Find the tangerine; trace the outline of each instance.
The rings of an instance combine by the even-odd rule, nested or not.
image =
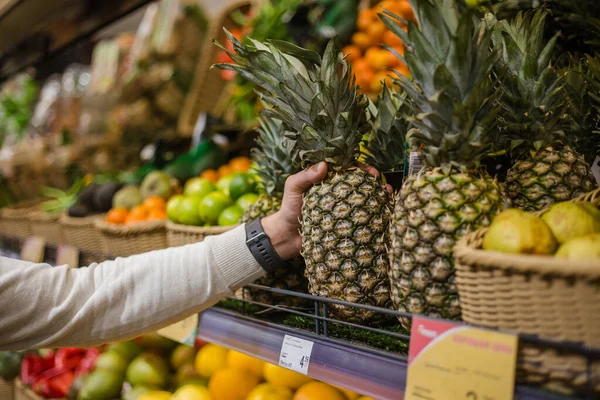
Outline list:
[[[374,70],[379,71],[386,69],[389,65],[389,60],[388,51],[384,49],[374,47],[367,50],[365,54],[365,59]]]
[[[382,21],[378,20],[376,20],[369,26],[366,32],[369,37],[370,37],[372,42],[376,43],[380,43],[382,39],[383,35],[386,31],[387,29],[385,25]]]
[[[358,29],[362,31],[366,31],[374,19],[374,15],[373,10],[369,9],[363,9],[359,11],[357,19],[357,25]]]
[[[404,1],[399,3],[398,7],[399,7],[398,11],[400,16],[407,21],[413,21],[415,20],[415,16],[411,6],[409,2],[408,1]]]
[[[167,217],[166,211],[163,209],[157,208],[153,208],[155,209],[151,209],[147,216],[146,220],[149,221],[165,220]]]
[[[233,172],[232,168],[228,165],[223,165],[219,167],[217,171],[219,175],[219,179],[232,174]]]
[[[305,384],[296,391],[294,395],[293,400],[346,400],[346,396],[336,388],[323,382],[314,381]]]
[[[360,59],[361,58],[361,54],[362,52],[360,48],[354,45],[347,45],[349,46],[345,46],[342,50],[342,55],[346,56],[346,60],[351,63]]]
[[[403,42],[400,37],[398,37],[395,33],[390,30],[386,30],[383,34],[382,39],[383,43],[389,46],[394,47],[399,47],[403,46]]]
[[[121,207],[110,209],[106,216],[106,222],[114,224],[124,224],[129,213],[128,209]]]
[[[228,165],[230,166],[233,172],[247,172],[250,168],[252,164],[252,161],[247,157],[238,157],[231,159]]]
[[[358,32],[353,34],[352,39],[353,44],[360,48],[360,49],[365,50],[372,46],[373,44],[370,37],[367,33],[363,32]]]
[[[375,75],[375,76],[371,83],[371,84],[370,88],[373,93],[377,93],[381,92],[383,84],[384,80],[389,88],[392,84],[392,81],[390,76],[389,76],[388,72],[380,72]]]
[[[223,368],[225,369],[220,369],[214,373],[209,382],[208,387],[212,400],[245,400],[253,389],[260,383],[260,379],[250,372],[231,368]]]
[[[125,221],[125,224],[131,224],[144,221],[147,219],[148,215],[148,210],[145,206],[141,205],[134,207],[129,213]]]
[[[165,200],[161,197],[157,196],[152,196],[145,199],[142,204],[147,210],[159,209],[163,209],[162,210],[166,209],[166,204]]]
[[[208,180],[213,183],[215,183],[219,180],[219,176],[218,172],[214,169],[208,169],[201,173],[200,178],[203,178]]]

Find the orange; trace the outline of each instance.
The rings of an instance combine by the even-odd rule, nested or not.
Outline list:
[[[124,224],[129,213],[127,209],[122,207],[118,208],[110,209],[106,216],[106,222],[108,222],[114,224]]]
[[[314,381],[306,384],[299,388],[294,395],[293,400],[346,400],[346,396],[336,388],[323,382]]]
[[[265,363],[263,373],[265,380],[270,383],[277,386],[283,386],[295,390],[307,383],[312,381],[313,379],[307,376],[294,371],[289,370],[274,364]]]
[[[372,43],[380,43],[382,39],[384,33],[387,29],[385,25],[382,21],[378,20],[376,20],[370,25],[366,31],[366,32],[371,39]]]
[[[212,400],[245,400],[253,389],[260,383],[260,379],[253,374],[246,371],[229,368],[225,368],[219,370],[214,373],[209,382],[208,387]]]
[[[148,210],[143,205],[139,205],[139,206],[134,207],[129,213],[125,221],[125,224],[131,224],[144,221],[147,219],[148,215]]]
[[[369,93],[371,84],[375,76],[375,72],[371,69],[367,69],[362,72],[361,75],[356,75],[357,80],[356,82],[358,86],[360,86],[361,89],[363,93]]]
[[[218,172],[214,169],[207,169],[209,170],[205,170],[200,176],[200,178],[203,178],[208,180],[213,183],[215,183],[219,180],[219,176]]]
[[[408,1],[404,1],[399,3],[399,15],[406,20],[410,20],[414,21],[415,20],[415,16],[413,12],[412,8],[409,2]]]
[[[389,65],[389,60],[388,51],[381,48],[376,48],[374,47],[367,50],[365,54],[365,59],[374,70],[379,71],[386,69]]]
[[[222,166],[218,168],[218,170],[219,178],[223,178],[223,177],[231,175],[233,172],[232,168],[228,165],[222,165]]]
[[[157,196],[152,196],[145,199],[142,204],[147,210],[158,209],[166,209],[166,204],[165,200],[161,197]]]
[[[406,77],[410,77],[410,73],[408,68],[405,64],[401,63],[394,69],[397,71],[402,75]]]
[[[335,385],[331,385],[333,386],[344,394],[347,400],[355,400],[359,398],[360,396],[359,394],[352,391],[348,389],[345,389]]]
[[[149,211],[147,218],[148,221],[161,220],[165,220],[167,217],[166,211],[163,209],[158,208],[154,208]]]
[[[388,72],[380,72],[375,75],[375,76],[371,83],[370,90],[375,93],[379,93],[382,89],[382,81],[386,81],[387,86],[390,87],[392,83],[391,78]]]
[[[238,369],[244,371],[248,371],[252,373],[258,377],[262,377],[263,370],[264,366],[264,361],[236,351],[230,350],[227,355],[227,366],[231,368]]]
[[[342,55],[346,56],[346,60],[351,63],[360,59],[361,57],[361,53],[362,53],[361,49],[354,45],[347,45],[349,46],[345,46],[342,50]]]
[[[374,14],[373,10],[369,9],[364,9],[359,11],[357,21],[357,25],[358,29],[362,31],[366,31],[374,19]]]
[[[352,39],[353,44],[354,44],[361,49],[365,50],[373,45],[373,44],[370,37],[367,33],[362,32],[358,32],[353,34]]]
[[[228,165],[230,166],[233,172],[247,172],[250,168],[252,164],[252,161],[247,157],[238,157],[231,159]]]
[[[383,34],[382,39],[384,44],[385,44],[392,47],[398,47],[403,46],[403,43],[401,39],[394,33],[390,30],[386,30]]]

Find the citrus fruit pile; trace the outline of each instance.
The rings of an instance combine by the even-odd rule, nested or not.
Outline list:
[[[112,208],[106,215],[106,221],[113,224],[122,224],[129,225],[141,222],[150,221],[164,220],[167,218],[166,209],[166,202],[162,197],[152,196],[145,199],[141,204],[136,206],[129,210],[123,207]]]
[[[245,210],[259,198],[256,192],[257,181],[255,176],[249,172],[251,161],[243,156],[232,160],[226,165],[222,166],[217,170],[207,170],[199,177],[192,178],[185,183],[183,194],[174,196],[168,201],[166,210],[169,220],[178,224],[200,226],[229,226],[238,224]]]
[[[408,0],[384,0],[373,7],[360,10],[357,21],[357,31],[352,38],[352,43],[343,49],[343,53],[350,62],[356,76],[357,83],[365,94],[376,96],[381,92],[382,81],[390,82],[392,74],[389,69],[395,70],[405,76],[409,75],[407,66],[388,50],[382,47],[382,43],[394,49],[400,54],[404,55],[404,46],[400,38],[387,28],[377,15],[385,9],[390,11],[408,21],[416,21],[410,4]]]

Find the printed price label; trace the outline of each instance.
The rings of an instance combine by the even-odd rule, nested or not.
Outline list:
[[[21,250],[21,259],[25,261],[36,263],[40,263],[44,260],[45,247],[46,243],[43,238],[34,236],[29,238],[24,241],[23,246]]]
[[[186,345],[193,346],[197,334],[198,326],[198,314],[195,314],[187,318],[174,324],[157,331],[159,335]]]
[[[597,156],[592,166],[592,171],[595,178],[598,184],[600,185],[600,156]]]
[[[288,335],[285,335],[280,354],[279,365],[285,368],[307,375],[311,356],[314,343],[303,339]]]
[[[79,265],[79,250],[73,246],[67,245],[59,245],[57,249],[56,260],[56,265],[67,265],[71,268],[77,268]]]
[[[407,384],[404,400],[513,400],[518,340],[516,336],[447,322],[414,317],[412,323]]]

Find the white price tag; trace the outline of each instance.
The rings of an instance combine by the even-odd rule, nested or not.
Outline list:
[[[597,156],[592,166],[592,171],[599,185],[600,185],[600,156]]]
[[[280,354],[279,365],[285,368],[307,375],[313,346],[313,342],[302,339],[289,335],[285,335]]]

